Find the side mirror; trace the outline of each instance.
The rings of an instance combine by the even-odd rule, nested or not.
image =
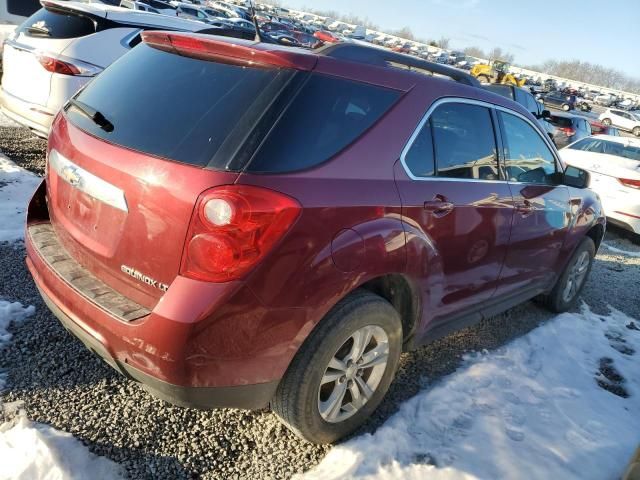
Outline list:
[[[590,183],[590,175],[588,171],[572,166],[568,166],[565,170],[563,178],[563,184],[569,186],[582,189],[588,187]]]

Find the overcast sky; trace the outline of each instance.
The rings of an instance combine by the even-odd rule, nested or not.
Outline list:
[[[635,78],[640,78],[640,57],[637,52],[640,45],[640,0],[562,0],[558,1],[540,0],[535,1],[519,0],[284,0],[283,4],[295,9],[311,6],[317,9],[332,10],[347,14],[352,13],[366,18],[386,30],[396,30],[408,25],[417,37],[429,39],[450,38],[452,48],[477,46],[485,50],[498,46],[515,55],[515,63],[525,65],[537,64],[549,59],[566,60],[577,59],[615,68]]]

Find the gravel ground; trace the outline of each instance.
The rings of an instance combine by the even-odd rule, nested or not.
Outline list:
[[[24,250],[22,246],[0,245],[0,297],[36,306],[36,315],[13,329],[14,339],[0,355],[0,366],[8,371],[8,388],[0,394],[0,402],[22,401],[29,418],[71,433],[84,442],[94,453],[106,456],[124,465],[130,477],[135,479],[154,478],[225,478],[289,478],[295,473],[305,471],[319,462],[328,449],[300,441],[285,429],[272,413],[223,410],[205,412],[174,407],[153,398],[135,384],[121,378],[67,333],[45,307],[24,265]],[[426,386],[455,370],[465,352],[495,348],[529,331],[553,316],[531,301],[494,318],[459,332],[403,357],[398,375],[385,401],[368,424],[357,433],[371,432],[379,426],[406,400]],[[603,248],[599,253],[590,278],[583,293],[583,299],[594,311],[605,313],[608,304],[640,320],[640,303],[637,298],[640,282],[640,258],[623,255]],[[0,127],[0,150],[19,164],[38,173],[43,173],[44,143],[15,128]],[[605,243],[622,250],[640,252],[640,245],[622,237],[619,232],[609,232]]]

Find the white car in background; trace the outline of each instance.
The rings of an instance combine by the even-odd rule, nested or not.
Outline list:
[[[637,137],[640,137],[640,113],[630,112],[614,109],[608,109],[599,116],[599,120],[606,126],[614,126],[622,130],[628,131],[632,133]]]
[[[591,176],[590,188],[600,195],[605,213],[610,222],[640,235],[640,140],[626,137],[601,135],[584,138],[560,150],[560,154],[564,163],[589,171]]]
[[[162,14],[172,16],[176,16],[176,8],[169,3],[157,0],[145,0],[141,1],[133,0],[122,0],[119,6],[130,9],[149,12]]]
[[[201,23],[183,19],[95,3],[46,0],[44,8],[40,9],[19,27],[7,40],[3,54],[3,65],[4,73],[0,90],[0,108],[5,115],[30,129],[39,136],[46,137],[56,114],[73,94],[108,66],[140,42],[140,34],[143,30],[156,29],[186,31],[211,31],[211,27]]]
[[[0,0],[0,54],[2,53],[4,40],[8,38],[15,30],[17,25],[21,24],[34,12],[40,8],[39,0]]]

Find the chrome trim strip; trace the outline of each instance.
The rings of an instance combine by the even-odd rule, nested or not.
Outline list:
[[[445,97],[437,100],[431,105],[412,134],[402,151],[400,158],[401,163],[406,173],[412,180],[423,181],[444,181],[467,182],[473,183],[477,182],[488,183],[522,183],[520,182],[510,182],[506,180],[461,179],[435,176],[429,177],[418,177],[413,174],[408,167],[405,160],[406,155],[410,149],[425,123],[426,123],[435,109],[442,104],[451,103],[461,103],[481,106],[486,108],[498,110],[515,116],[525,121],[531,125],[549,148],[558,166],[562,165],[558,156],[554,150],[555,147],[552,145],[547,135],[541,135],[537,126],[522,114],[513,110],[492,103],[461,97]]]
[[[48,161],[50,166],[57,174],[61,179],[73,187],[100,201],[124,212],[128,212],[126,200],[123,190],[122,190],[76,165],[67,159],[54,149],[50,152]]]

